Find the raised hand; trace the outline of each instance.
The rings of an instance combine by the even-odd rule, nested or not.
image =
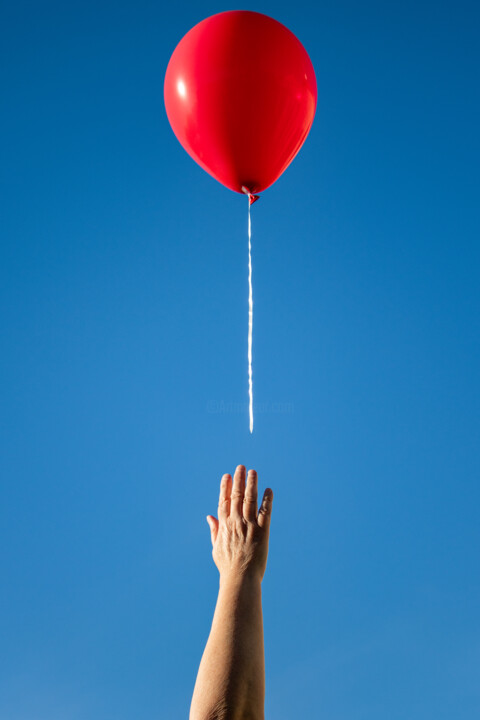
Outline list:
[[[190,711],[190,720],[210,720],[221,717],[227,720],[264,720],[265,677],[262,606],[261,597],[262,579],[266,568],[273,493],[269,488],[265,491],[259,512],[257,509],[257,473],[250,469],[247,479],[245,466],[239,465],[236,470],[233,481],[228,473],[221,478],[218,517],[206,516],[211,532],[213,558],[220,572],[219,592],[211,630],[199,668]]]
[[[218,519],[211,515],[207,516],[207,521],[210,526],[213,558],[222,579],[231,575],[250,575],[261,580],[265,572],[267,562],[269,533],[273,498],[273,492],[269,488],[265,490],[260,508],[257,510],[258,481],[256,471],[249,470],[247,479],[244,465],[238,465],[233,480],[230,474],[224,474],[221,481],[218,511]]]

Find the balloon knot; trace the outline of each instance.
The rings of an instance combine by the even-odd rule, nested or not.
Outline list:
[[[248,196],[250,206],[257,201],[260,197],[260,195],[256,195],[251,193],[246,186],[242,186],[241,188],[242,192]]]

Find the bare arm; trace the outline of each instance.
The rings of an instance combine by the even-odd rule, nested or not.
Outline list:
[[[261,585],[267,562],[269,530],[273,495],[272,490],[266,489],[259,512],[257,512],[257,475],[254,470],[249,471],[245,488],[245,466],[237,466],[233,482],[229,474],[222,476],[217,520],[212,516],[207,517],[211,532],[213,557],[220,574],[219,592],[211,630],[199,668],[190,711],[190,720],[264,720],[264,707],[265,681]]]

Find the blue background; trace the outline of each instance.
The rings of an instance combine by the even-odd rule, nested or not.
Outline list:
[[[480,433],[479,148],[479,10],[477,2],[392,2],[329,0],[316,4],[265,2],[248,7],[276,17],[302,40],[316,68],[319,101],[313,129],[296,161],[253,208],[255,432],[248,433],[246,354],[247,305],[246,202],[200,170],[175,140],[163,108],[163,77],[171,52],[185,32],[207,15],[238,6],[214,3],[106,2],[17,2],[3,5],[1,20],[0,476],[0,717],[4,720],[144,720],[186,718],[199,660],[209,628],[218,586],[205,515],[216,512],[219,477],[240,462],[259,471],[260,485],[276,491],[270,557],[264,588],[268,720],[308,717],[335,720],[472,720],[480,714],[479,523]]]

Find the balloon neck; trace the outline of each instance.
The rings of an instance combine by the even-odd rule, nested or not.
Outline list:
[[[250,206],[256,202],[260,197],[261,196],[257,194],[253,194],[244,186],[242,186],[242,192],[248,196]]]

